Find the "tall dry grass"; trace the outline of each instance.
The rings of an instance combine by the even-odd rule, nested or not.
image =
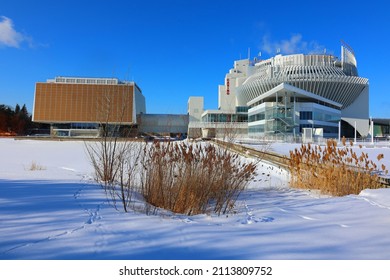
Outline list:
[[[151,146],[144,149],[145,156],[142,163],[143,170],[141,184],[141,192],[148,203],[153,206],[170,210],[177,213],[183,213],[189,215],[193,215],[212,211],[218,214],[225,214],[232,210],[238,196],[255,173],[256,164],[242,162],[237,154],[233,154],[224,149],[220,149],[212,145],[170,142],[166,143],[154,142]]]
[[[166,209],[176,213],[182,213],[188,215],[193,215],[203,213],[214,212],[219,215],[231,212],[238,196],[244,190],[249,180],[255,175],[256,163],[244,163],[238,155],[210,144],[196,144],[181,142],[161,142],[145,143],[126,141],[117,141],[116,139],[103,137],[100,141],[85,144],[87,153],[95,170],[95,180],[100,183],[106,194],[108,201],[117,209],[120,204],[126,212],[131,208],[134,193],[139,192],[145,200],[147,206],[144,210],[148,215],[158,208]]]
[[[28,168],[29,171],[37,171],[46,170],[46,167],[43,166],[34,161],[33,160]]]
[[[291,175],[291,187],[307,189],[319,189],[322,193],[340,196],[351,194],[359,194],[364,188],[378,188],[382,187],[379,175],[381,173],[387,174],[388,172],[386,168],[382,163],[380,167],[368,158],[368,154],[363,152],[359,155],[352,149],[353,143],[351,142],[349,148],[346,144],[345,138],[342,139],[343,147],[337,147],[337,142],[334,140],[328,140],[325,147],[315,146],[309,144],[300,146],[300,148],[290,152],[290,161],[289,168]],[[383,153],[377,156],[379,162],[383,157]]]

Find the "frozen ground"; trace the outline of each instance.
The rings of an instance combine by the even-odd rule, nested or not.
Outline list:
[[[320,196],[314,193],[288,188],[288,174],[264,163],[259,165],[259,175],[247,191],[243,192],[237,203],[237,214],[227,216],[199,215],[190,217],[168,213],[156,216],[150,216],[137,212],[124,213],[114,210],[106,201],[103,191],[91,179],[92,170],[85,154],[83,142],[64,142],[0,139],[0,259],[390,259],[390,189],[366,190],[360,194],[337,198]],[[381,148],[386,160],[390,159],[390,148]],[[33,162],[44,170],[29,170]],[[284,145],[274,150],[288,149],[289,145]]]

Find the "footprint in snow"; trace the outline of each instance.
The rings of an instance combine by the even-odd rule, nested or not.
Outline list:
[[[260,222],[273,222],[274,220],[274,218],[272,217],[262,217]]]
[[[247,218],[241,221],[241,224],[250,224],[262,222],[268,223],[269,222],[273,222],[275,219],[273,217],[269,217],[265,216],[266,217],[257,218],[253,216],[248,216]]]
[[[192,223],[196,223],[196,222],[188,218],[186,218],[182,220],[184,223],[189,223],[187,224]]]

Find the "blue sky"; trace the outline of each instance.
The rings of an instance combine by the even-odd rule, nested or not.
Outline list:
[[[134,80],[141,88],[145,97],[148,113],[186,113],[188,96],[205,96],[205,109],[216,109],[218,100],[218,84],[223,84],[225,75],[233,65],[234,60],[247,57],[249,47],[252,57],[260,52],[263,59],[274,55],[279,47],[282,54],[311,52],[325,49],[329,53],[340,56],[340,40],[347,42],[355,51],[360,76],[370,79],[370,116],[390,118],[390,97],[386,85],[390,79],[389,65],[390,23],[386,1],[324,1],[186,0],[174,0],[156,1],[149,0],[69,1],[10,1],[0,0],[0,103],[13,106],[17,103],[27,105],[28,111],[32,111],[35,83],[59,76],[114,77],[124,80]]]

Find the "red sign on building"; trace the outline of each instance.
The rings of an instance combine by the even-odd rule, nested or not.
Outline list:
[[[230,90],[229,87],[230,83],[229,79],[227,79],[226,84],[227,89],[226,92],[228,96],[230,94]]]

